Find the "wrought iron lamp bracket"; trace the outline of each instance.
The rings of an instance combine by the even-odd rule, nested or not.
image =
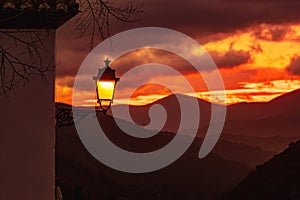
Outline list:
[[[79,122],[86,117],[91,114],[96,113],[97,118],[99,116],[97,115],[101,112],[105,114],[106,112],[106,110],[98,109],[93,110],[89,109],[80,109],[62,108],[56,108],[55,119],[56,117],[56,125],[57,127],[72,126],[76,123]]]

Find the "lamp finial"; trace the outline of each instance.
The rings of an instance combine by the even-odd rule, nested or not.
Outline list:
[[[105,61],[104,59],[105,65],[105,69],[107,66],[108,68],[111,61],[108,59],[108,56]]]

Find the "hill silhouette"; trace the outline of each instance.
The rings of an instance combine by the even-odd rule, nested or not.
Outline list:
[[[292,116],[294,117],[299,115],[299,112],[300,106],[298,102],[300,101],[300,90],[296,90],[289,93],[287,93],[278,97],[274,99],[269,102],[259,103],[240,103],[229,106],[228,111],[231,115],[228,115],[228,120],[239,120],[243,119],[250,120],[255,120],[268,118],[280,115],[284,116],[289,115],[287,116]],[[244,114],[247,113],[247,115]]]
[[[300,141],[295,143],[291,143],[287,149],[264,164],[257,167],[256,171],[249,174],[235,189],[221,199],[232,200],[239,199],[247,200],[258,199],[258,200],[262,199],[279,200],[283,199],[296,200],[300,199],[300,173],[299,169],[300,165]]]
[[[93,158],[84,147],[79,139],[74,126],[57,128],[56,167],[57,183],[61,188],[65,199],[68,200],[73,198],[74,193],[78,192],[79,188],[86,197],[90,195],[92,199],[117,199],[121,197],[127,199],[212,199],[230,190],[243,178],[252,170],[245,165],[235,161],[225,159],[220,156],[213,153],[201,160],[198,157],[198,152],[202,141],[195,141],[185,154],[171,165],[161,170],[155,172],[144,174],[131,174],[119,172],[105,166]],[[159,148],[169,142],[174,137],[173,133],[162,132],[147,141],[131,138],[120,132],[119,128],[114,123],[113,117],[100,115],[100,122],[108,137],[124,149],[140,152],[143,152]]]
[[[300,125],[298,122],[300,115],[300,107],[299,103],[300,99],[300,90],[295,90],[295,91],[285,94],[269,102],[263,103],[239,103],[227,107],[227,111],[226,120],[221,138],[235,142],[243,143],[252,146],[254,145],[266,150],[271,151],[279,152],[286,148],[290,142],[298,140],[300,137]],[[165,107],[168,117],[165,125],[162,130],[176,133],[180,122],[180,111],[178,102],[175,95],[172,95],[147,105],[139,106],[130,106],[130,112],[133,119],[137,124],[144,126],[151,122],[148,113],[151,106],[155,104],[159,104]],[[211,110],[211,103],[198,99],[199,107],[201,116],[200,118],[198,136],[200,137],[204,137],[210,120]],[[125,108],[125,105],[118,105],[114,107],[122,112]],[[187,99],[191,97],[181,95],[182,97]],[[189,130],[185,130],[185,134],[189,135]],[[114,117],[118,117],[122,119],[122,114]]]
[[[266,161],[272,157],[276,152],[271,150],[265,150],[258,146],[245,144],[243,143],[232,141],[230,139],[226,139],[226,137],[221,136],[221,137],[217,144],[212,152],[228,160],[236,161],[249,167],[252,169],[254,169],[256,165],[260,164]],[[123,133],[116,125],[113,120],[105,120],[108,119],[113,119],[109,117],[107,118],[103,116],[101,120],[102,124],[106,127],[108,132],[115,132],[108,137],[118,145],[122,148],[132,151],[136,151],[145,152],[152,151],[160,148],[167,144],[175,135],[175,133],[169,132],[162,132],[164,136],[164,139],[161,139],[159,134],[147,140],[143,139],[138,139],[132,140],[132,137],[126,136],[126,134],[119,134]],[[151,130],[147,130],[138,127],[131,123],[124,120],[114,118],[114,120],[121,121],[122,124],[126,124],[126,127],[130,127],[131,130],[140,134],[146,134],[145,132],[151,132]],[[194,142],[200,149],[203,139],[202,137],[198,137]],[[64,104],[59,103],[55,106],[71,109],[71,106]],[[130,140],[131,145],[127,146],[125,145],[127,140]],[[167,142],[162,142],[167,139],[165,138],[169,138]],[[149,147],[149,141],[153,143]],[[189,138],[188,134],[180,133],[187,136]]]
[[[196,139],[186,153],[174,163],[159,171],[146,174],[129,174],[116,171],[105,166],[93,158],[82,145],[74,126],[57,128],[56,168],[57,180],[58,185],[62,188],[64,199],[73,199],[75,194],[96,199],[199,199],[213,199],[221,196],[236,187],[226,198],[239,198],[239,191],[250,189],[259,179],[252,178],[253,174],[268,171],[264,170],[274,159],[282,157],[281,154],[252,173],[236,188],[237,184],[259,165],[272,158],[272,156],[286,148],[291,141],[296,141],[299,137],[300,124],[296,122],[299,117],[300,109],[298,105],[300,94],[300,89],[266,103],[245,103],[229,106],[224,130],[220,139],[211,153],[205,158],[200,160],[197,156],[210,118],[210,103],[202,100],[198,99],[201,115],[200,128]],[[99,122],[110,140],[123,149],[136,152],[148,152],[161,148],[172,140],[175,134],[171,130],[177,131],[180,118],[180,110],[176,109],[179,105],[177,99],[172,95],[156,102],[166,107],[168,118],[163,130],[153,137],[146,139],[137,139],[123,133],[118,127],[112,117],[100,115]],[[133,120],[138,124],[145,125],[149,123],[150,119],[147,112],[154,103],[146,106],[131,106],[130,109]],[[133,130],[140,133],[149,131],[138,127],[124,120],[114,118],[127,124]],[[183,133],[182,140],[190,136],[187,128]],[[68,105],[57,103],[57,107],[72,108]],[[282,178],[272,180],[279,183]],[[296,153],[289,159],[295,159]],[[285,129],[285,133],[280,132]],[[122,109],[122,106],[116,106]]]
[[[228,134],[224,134],[220,137],[228,141],[235,142],[242,144],[246,144],[250,146],[257,147],[261,148],[267,151],[276,152],[278,153],[282,151],[287,148],[288,144],[293,141],[297,141],[299,138],[299,136],[292,137],[274,136],[266,137],[250,136],[240,135]]]
[[[138,106],[134,106],[130,105],[129,108],[131,116],[134,122],[142,126],[149,124],[150,118],[148,114],[150,107],[156,104],[162,105],[165,109],[168,117],[167,118],[165,125],[162,130],[171,132],[176,133],[178,129],[180,121],[180,105],[175,95],[179,95],[183,100],[187,102],[194,97],[187,96],[179,94],[171,95],[156,101],[150,104]],[[198,100],[199,107],[200,113],[201,111],[200,127],[204,127],[208,125],[210,120],[211,110],[211,103],[200,99],[196,99]],[[121,113],[118,115],[114,115],[114,117],[126,120],[123,116],[124,111],[127,105],[118,105],[113,107]],[[111,109],[110,111],[109,109],[108,114],[112,115]]]
[[[294,92],[288,93],[277,98],[269,102],[265,103],[244,103],[233,105],[228,107],[227,118],[225,119],[229,122],[225,124],[224,132],[233,134],[242,135],[252,136],[267,137],[277,136],[286,137],[292,137],[299,136],[300,126],[297,120],[300,116],[300,107],[299,103],[300,97],[300,90],[295,90]],[[234,126],[231,124],[235,124]]]

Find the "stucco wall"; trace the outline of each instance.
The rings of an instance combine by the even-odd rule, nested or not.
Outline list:
[[[54,192],[55,173],[54,164],[55,135],[54,116],[54,85],[55,71],[51,71],[46,74],[47,82],[44,82],[37,76],[32,80],[24,85],[20,83],[15,89],[15,93],[10,93],[8,97],[0,96],[0,188],[0,200],[54,200]],[[46,32],[40,33],[43,39],[44,47],[40,46],[39,52],[45,65],[54,60],[55,56],[55,31]],[[23,46],[16,46],[13,40],[9,40],[4,37],[0,37],[0,41],[3,46],[8,47],[10,52],[17,55],[24,50]],[[19,37],[21,34],[15,33]],[[28,37],[25,33],[24,38]]]

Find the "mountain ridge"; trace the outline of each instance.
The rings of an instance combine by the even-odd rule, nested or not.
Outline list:
[[[300,89],[296,89],[292,91],[281,95],[267,102],[240,102],[228,105],[226,107],[230,108],[235,106],[244,104],[248,105],[253,104],[259,104],[257,105],[272,103],[270,102],[275,102],[281,99],[287,98],[292,95],[299,95],[300,97]],[[174,95],[178,95],[190,98],[195,98],[199,100],[204,103],[211,104],[211,102],[205,100],[197,97],[194,97],[182,94],[172,94],[157,100],[153,102],[142,105],[130,105],[128,106],[135,107],[141,107],[149,105],[152,105],[164,100],[176,96]],[[72,106],[72,105],[67,103],[61,102],[55,102],[55,104],[59,105]],[[127,106],[127,104],[119,104],[117,105],[111,105],[114,106]],[[223,105],[221,104],[213,103],[217,105]],[[87,107],[88,109],[88,106]]]
[[[240,183],[237,187],[227,194],[220,199],[229,200],[235,200],[242,199],[246,200],[259,199],[272,199],[276,200],[283,199],[289,199],[293,200],[300,199],[300,181],[299,183],[300,175],[299,167],[300,165],[300,141],[290,144],[289,147],[282,152],[274,156],[273,158],[261,165],[257,166],[256,170],[252,172],[244,179]]]
[[[89,153],[82,144],[77,134],[74,125],[69,127],[62,127],[57,129],[57,148],[56,152],[57,164],[57,183],[62,189],[64,195],[64,199],[71,199],[76,187],[79,185],[83,193],[91,195],[92,199],[117,199],[121,197],[134,200],[145,199],[175,199],[180,196],[183,199],[212,199],[224,193],[235,186],[244,177],[252,170],[243,163],[232,160],[228,160],[214,153],[212,153],[204,159],[198,159],[198,152],[202,141],[194,141],[190,148],[177,160],[169,166],[158,171],[144,174],[130,174],[116,171],[100,163],[94,158]],[[167,143],[172,139],[173,134],[167,133],[159,133],[155,138],[138,140],[121,133],[119,128],[114,124],[114,120],[111,116],[100,115],[99,122],[104,131],[111,141],[123,149],[135,152],[143,152],[156,149]]]

